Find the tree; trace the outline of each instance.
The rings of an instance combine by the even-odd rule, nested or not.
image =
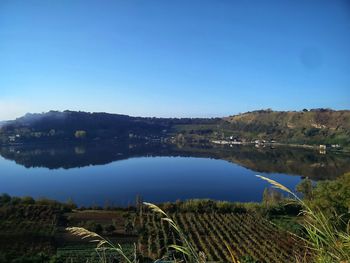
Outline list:
[[[331,211],[336,214],[341,215],[346,213],[349,218],[350,206],[350,173],[347,173],[340,177],[335,180],[318,182],[316,186],[313,191],[313,200],[310,202],[312,207],[316,207],[324,211]]]
[[[88,221],[86,222],[85,223],[84,227],[89,230],[98,234],[101,234],[103,230],[103,227],[101,226],[102,225],[93,221]]]
[[[28,204],[28,205],[36,203],[35,202],[35,201],[32,197],[28,196],[23,197],[21,199],[21,203],[24,204]]]
[[[71,209],[76,209],[77,207],[77,206],[74,202],[72,198],[70,198],[72,197],[68,198],[67,203],[66,201],[67,206]]]
[[[2,194],[0,197],[0,205],[2,205],[10,203],[11,199],[11,196],[7,194]]]
[[[296,186],[296,191],[302,193],[305,199],[310,200],[312,199],[312,195],[313,189],[312,181],[309,179],[307,178],[303,180]]]
[[[265,188],[265,189],[263,193],[263,199],[262,201],[266,206],[275,205],[279,203],[283,200],[283,197],[281,193],[275,189],[269,188]]]

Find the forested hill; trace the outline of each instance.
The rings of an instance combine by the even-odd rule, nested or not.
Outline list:
[[[28,114],[15,120],[4,123],[0,129],[0,143],[19,143],[37,141],[70,140],[128,139],[137,140],[148,140],[173,137],[183,142],[200,142],[221,139],[243,141],[259,140],[274,141],[282,143],[309,144],[339,144],[343,146],[350,146],[350,110],[337,111],[326,109],[314,109],[316,110],[290,111],[282,111],[262,110],[250,112],[222,118],[148,118],[106,113],[94,113],[70,111],[52,111],[40,114]]]
[[[173,118],[155,118],[131,117],[126,115],[103,113],[95,113],[71,111],[50,111],[50,112],[38,114],[28,114],[15,120],[6,122],[0,129],[0,138],[2,143],[11,142],[13,143],[18,142],[54,140],[87,140],[91,139],[95,140],[104,139],[148,139],[164,137],[174,125],[183,125],[201,123],[209,124],[215,122],[219,119],[193,119],[185,118],[181,119]]]

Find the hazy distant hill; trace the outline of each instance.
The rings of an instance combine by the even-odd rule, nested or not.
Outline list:
[[[39,114],[28,114],[15,120],[6,122],[0,129],[0,142],[5,143],[64,140],[97,140],[101,139],[136,140],[145,140],[174,137],[177,142],[207,142],[214,139],[234,139],[239,141],[264,140],[269,141],[273,140],[283,143],[312,144],[339,144],[343,146],[350,145],[350,111],[335,111],[327,109],[308,110],[300,111],[301,112],[264,110],[254,111],[223,118],[148,118],[106,113],[93,113],[70,111],[59,112],[55,111]]]

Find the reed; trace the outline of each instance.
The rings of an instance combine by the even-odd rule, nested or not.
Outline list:
[[[334,220],[329,218],[319,209],[313,209],[305,202],[289,189],[281,184],[271,179],[258,175],[256,176],[270,183],[273,187],[286,192],[291,195],[294,201],[300,204],[303,208],[301,214],[304,218],[303,225],[307,235],[307,238],[303,238],[311,252],[314,263],[334,263],[332,262],[350,263],[350,220],[347,224],[346,230],[339,229],[339,222],[343,220],[340,215]]]
[[[121,256],[124,260],[125,262],[130,263],[136,263],[138,262],[136,252],[136,247],[134,244],[134,256],[131,260],[128,256],[126,256],[121,245],[120,244],[114,245],[112,242],[98,234],[81,227],[70,227],[65,229],[67,230],[67,231],[71,233],[71,234],[79,237],[83,239],[87,239],[90,242],[96,243],[96,247],[95,249],[100,259],[100,263],[108,263],[108,261],[106,255],[107,252],[114,252]]]

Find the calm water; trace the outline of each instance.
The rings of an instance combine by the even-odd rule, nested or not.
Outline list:
[[[71,198],[80,205],[105,204],[126,205],[134,202],[136,195],[141,195],[145,201],[158,202],[181,200],[192,198],[209,198],[219,200],[242,201],[261,201],[263,189],[269,185],[254,176],[260,174],[276,180],[292,189],[297,185],[303,175],[312,177],[322,172],[334,176],[348,169],[348,156],[343,157],[335,156],[321,156],[315,152],[293,152],[286,153],[287,150],[242,148],[212,148],[204,149],[151,146],[110,145],[69,146],[15,147],[1,148],[0,167],[0,192],[18,196],[46,197],[63,201]],[[303,174],[302,169],[311,174]],[[335,171],[329,167],[338,167]],[[305,160],[301,165],[299,160]]]

